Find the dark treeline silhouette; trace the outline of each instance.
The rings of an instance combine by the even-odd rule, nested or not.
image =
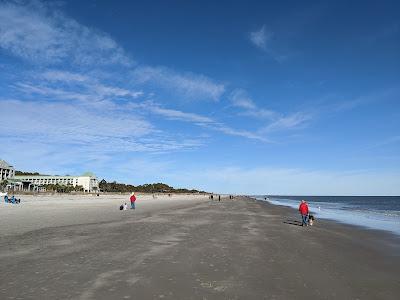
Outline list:
[[[44,175],[37,172],[25,172],[16,170],[15,173],[16,176],[27,175],[25,176],[36,175]]]
[[[104,192],[134,192],[157,193],[202,193],[204,192],[193,189],[191,190],[185,189],[176,189],[166,184],[162,183],[145,184],[136,186],[128,184],[117,183],[116,181],[108,182],[104,179],[100,181],[99,186],[100,190]]]

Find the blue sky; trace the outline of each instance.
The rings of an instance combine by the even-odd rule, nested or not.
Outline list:
[[[154,1],[147,3],[120,1],[76,1],[54,2],[32,1],[0,1],[0,110],[2,116],[0,157],[20,169],[52,174],[79,174],[89,170],[106,179],[135,184],[161,181],[177,187],[196,188],[214,192],[262,194],[400,195],[400,5],[395,1],[305,1],[282,1],[271,3],[264,1]]]

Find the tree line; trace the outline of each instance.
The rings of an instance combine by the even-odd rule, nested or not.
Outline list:
[[[99,182],[99,187],[101,191],[106,192],[132,192],[155,193],[202,193],[204,192],[193,189],[189,190],[190,189],[177,189],[170,186],[166,184],[162,183],[145,184],[136,186],[129,184],[117,183],[116,181],[108,182],[104,179]]]
[[[155,193],[205,193],[204,191],[200,191],[195,189],[175,188],[163,183],[156,183],[139,185],[135,186],[130,184],[117,183],[116,181],[108,182],[104,179],[99,182],[99,187],[100,191],[105,192],[112,192],[125,193],[132,192]],[[64,185],[56,184],[47,184],[45,186],[47,191],[55,191],[60,193],[79,192],[83,191],[83,187],[81,186]],[[16,170],[14,175],[43,175],[37,172],[25,172]],[[4,189],[7,184],[7,180],[0,183],[0,188]]]
[[[54,191],[58,193],[62,193],[79,192],[83,192],[84,190],[83,186],[79,185],[73,186],[74,185],[69,185],[51,184],[47,184],[45,185],[46,191]]]
[[[33,176],[40,175],[44,175],[37,172],[25,172],[16,170],[15,173],[16,176],[30,176],[35,175]]]

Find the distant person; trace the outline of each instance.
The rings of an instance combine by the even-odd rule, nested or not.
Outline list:
[[[218,199],[219,203],[221,200],[221,196],[219,194]]]
[[[9,201],[8,195],[5,195],[4,198],[5,203],[8,203]]]
[[[299,211],[301,215],[302,219],[302,226],[308,226],[308,222],[307,217],[309,213],[309,209],[307,204],[305,200],[301,200],[300,206],[299,207]]]
[[[130,197],[131,207],[131,209],[135,209],[135,204],[136,198],[134,193],[133,191]]]
[[[11,203],[15,204],[15,197],[14,194],[11,198]]]

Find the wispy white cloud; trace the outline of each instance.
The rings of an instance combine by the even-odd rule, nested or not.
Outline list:
[[[9,53],[33,63],[31,76],[25,74],[20,81],[15,82],[12,86],[25,101],[8,102],[0,99],[2,108],[7,109],[10,105],[17,109],[10,110],[14,117],[24,121],[14,129],[26,141],[31,136],[42,137],[43,143],[47,140],[64,144],[68,141],[85,145],[94,151],[95,147],[99,147],[106,151],[148,151],[152,152],[196,148],[202,145],[198,139],[190,139],[178,136],[179,128],[172,137],[145,118],[143,111],[171,120],[185,122],[227,135],[262,141],[269,142],[265,135],[258,132],[234,127],[208,116],[169,108],[157,103],[144,102],[141,97],[151,99],[151,93],[160,88],[174,95],[178,95],[186,99],[196,99],[219,101],[226,91],[226,85],[201,74],[179,72],[162,66],[156,67],[142,65],[136,66],[120,45],[106,34],[87,27],[64,15],[59,9],[52,7],[50,3],[37,1],[14,1],[12,2],[0,2],[0,47]],[[244,110],[242,113],[260,118],[273,118],[275,113],[265,109],[261,109],[249,98],[238,92],[232,98],[235,106]],[[258,40],[262,45],[270,38],[264,26],[259,33],[266,37],[266,41]],[[128,80],[117,80],[112,75],[117,73]],[[109,81],[95,75],[102,72]],[[59,128],[56,134],[49,134],[54,127]],[[100,141],[107,145],[99,146]],[[127,110],[129,103],[132,110]]]
[[[16,83],[15,86],[21,91],[27,94],[32,94],[41,95],[45,97],[50,98],[53,100],[65,100],[80,101],[87,102],[92,101],[97,101],[102,100],[99,98],[91,97],[91,95],[86,93],[80,93],[73,91],[67,91],[63,89],[59,88],[55,88],[44,86],[36,85],[29,83],[24,83]]]
[[[66,71],[58,70],[47,70],[40,75],[40,77],[48,81],[54,81],[68,83],[85,83],[93,81],[90,77],[83,74],[75,73]]]
[[[82,103],[78,107],[89,109],[94,103],[99,107],[100,101],[103,109],[108,110],[123,111],[125,107],[137,111],[142,114],[145,111],[151,114],[161,116],[169,120],[182,121],[223,133],[227,135],[242,137],[267,142],[267,138],[251,131],[238,129],[233,128],[221,122],[200,114],[182,111],[163,107],[153,101],[131,102],[127,102],[127,106],[114,105],[112,100],[116,97],[130,95],[135,97],[142,94],[114,87],[107,87],[96,81],[84,75],[73,73],[55,71],[45,72],[41,78],[46,79],[38,86],[28,83],[16,83],[16,87],[21,91],[29,95],[40,95],[48,99],[66,101],[78,101]],[[45,85],[48,80],[51,84],[54,82],[71,83],[74,88],[71,89],[63,85],[54,87]],[[76,84],[86,88],[82,90],[76,88]]]
[[[155,114],[160,115],[167,118],[171,120],[177,120],[189,122],[193,123],[206,124],[211,124],[215,122],[210,118],[205,116],[203,116],[198,114],[185,112],[177,110],[171,109],[163,108],[157,105],[156,105],[147,103],[143,105],[147,108],[146,109]]]
[[[137,98],[145,94],[141,91],[132,90],[121,88],[117,86],[105,85],[95,78],[87,76],[83,74],[56,70],[50,70],[41,74],[37,74],[31,78],[31,82],[18,82],[13,85],[20,91],[35,96],[40,95],[51,100],[68,100],[86,102],[90,103],[107,100],[120,99],[128,100]]]
[[[172,120],[176,120],[193,123],[193,124],[221,132],[228,135],[244,137],[245,138],[257,140],[265,142],[270,142],[267,138],[254,132],[238,129],[233,128],[212,118],[194,113],[183,112],[179,110],[163,108],[151,102],[146,102],[140,106],[151,112],[162,116],[168,119]]]
[[[236,89],[231,93],[230,98],[231,102],[233,106],[242,109],[239,113],[240,115],[260,119],[269,123],[258,131],[258,134],[265,136],[270,133],[275,131],[279,131],[293,129],[298,129],[305,126],[307,121],[310,121],[313,117],[311,113],[301,112],[296,112],[291,114],[285,115],[272,110],[262,108],[258,107],[245,90],[241,89]]]
[[[263,50],[267,50],[268,42],[272,39],[273,35],[273,34],[270,30],[269,32],[264,24],[260,29],[256,30],[257,31],[250,32],[249,37],[250,41],[257,47]]]
[[[304,128],[307,122],[311,120],[313,116],[309,113],[301,112],[297,112],[292,114],[291,114],[277,118],[277,119],[262,129],[261,128],[260,133],[268,134],[274,131],[279,131],[283,130],[296,129]]]
[[[187,72],[183,73],[164,67],[155,67],[143,65],[135,69],[135,63],[118,43],[106,34],[97,30],[87,27],[66,16],[49,2],[33,1],[11,1],[9,2],[0,2],[0,47],[12,54],[39,66],[77,66],[81,69],[112,68],[118,68],[118,77],[124,76],[127,82],[131,79],[136,84],[144,84],[161,88],[170,92],[174,95],[179,95],[187,99],[197,99],[218,101],[225,91],[225,86],[206,76]],[[88,83],[88,78],[79,74],[56,71],[50,71],[47,75],[47,80],[54,80]],[[112,93],[120,96],[133,95],[123,90],[110,89],[103,86],[98,86],[98,93]]]
[[[264,119],[271,119],[277,117],[277,113],[271,110],[260,108],[258,107],[245,90],[241,89],[236,89],[231,93],[230,98],[231,102],[234,107],[242,108],[241,114],[253,117]]]
[[[100,137],[129,138],[142,137],[155,131],[155,127],[145,120],[138,117],[131,118],[129,114],[120,114],[114,115],[109,112],[99,112],[94,105],[91,110],[84,107],[66,103],[56,102],[44,102],[36,101],[0,100],[0,111],[6,111],[10,120],[19,120],[13,123],[13,131],[16,135],[39,136],[43,136],[63,141],[91,142],[96,142]]]
[[[384,148],[390,146],[397,145],[395,144],[400,144],[400,135],[394,135],[396,136],[392,136],[380,141],[368,146],[363,150],[368,150],[380,148]]]
[[[51,3],[38,1],[11,1],[9,2],[0,2],[0,47],[12,54],[39,66],[53,65],[62,66],[69,65],[89,69],[105,67],[119,68],[118,75],[124,74],[127,83],[130,77],[137,83],[160,87],[176,95],[180,95],[186,99],[200,99],[218,101],[225,90],[225,85],[205,76],[187,72],[187,73],[178,72],[165,67],[153,67],[143,65],[135,69],[133,60],[127,55],[121,46],[106,34],[87,27],[66,16],[58,9],[53,7]],[[88,78],[79,74],[56,71],[50,71],[47,75],[47,80],[59,80],[73,82],[88,82]],[[114,89],[112,90],[99,86],[97,91],[106,93],[111,92],[115,94],[126,95],[126,91]]]
[[[254,102],[249,96],[245,90],[241,89],[235,89],[231,94],[231,99],[232,105],[237,107],[242,108],[249,110],[253,110],[257,109],[257,107]]]
[[[135,69],[132,74],[133,79],[135,83],[157,85],[162,87],[171,91],[177,92],[185,97],[189,98],[209,100],[218,101],[225,91],[225,86],[203,75],[198,75],[191,73],[180,73],[164,67],[158,67],[142,66]]]
[[[272,143],[272,141],[270,140],[265,136],[256,132],[254,132],[246,130],[236,129],[221,123],[215,123],[217,124],[207,125],[207,126],[213,129],[229,135],[243,137],[249,139],[257,140],[260,141],[268,143]]]
[[[50,82],[71,83],[85,88],[90,94],[94,94],[98,96],[103,98],[110,97],[128,97],[137,98],[145,94],[141,91],[126,89],[115,86],[105,85],[95,78],[87,76],[83,74],[69,72],[56,70],[51,70],[43,73],[41,77]]]
[[[276,50],[276,46],[273,45],[273,41],[276,45],[275,37],[275,33],[267,28],[264,24],[260,29],[249,33],[248,37],[250,41],[253,45],[267,54],[273,59],[279,63],[286,61],[289,57],[289,55]]]
[[[88,65],[92,64],[101,65],[113,65],[117,64],[127,66],[132,65],[133,61],[126,55],[124,51],[115,41],[105,34],[91,29],[71,19],[66,17],[58,10],[51,9],[48,5],[39,1],[11,1],[11,2],[0,2],[0,47],[9,51],[15,55],[23,58],[35,63],[46,64],[53,64],[68,61],[81,65]]]
[[[361,106],[379,102],[394,100],[397,101],[400,96],[400,88],[396,87],[387,88],[387,89],[371,92],[367,95],[361,95],[356,97],[345,99],[336,95],[332,95],[328,97],[323,102],[325,103],[330,102],[324,105],[319,108],[333,112],[338,112],[350,110],[357,108]]]
[[[109,153],[144,152],[159,153],[169,151],[179,151],[198,148],[204,145],[201,138],[180,136],[176,134],[172,135],[167,132],[158,129],[134,110],[128,109],[122,110],[103,110],[94,106],[82,106],[71,103],[53,102],[36,102],[0,99],[0,111],[7,111],[7,115],[10,120],[15,120],[12,132],[4,132],[0,135],[11,143],[15,140],[18,145],[28,144],[34,142],[42,148],[59,146],[64,150],[72,147],[77,148],[79,152],[86,151],[95,155],[105,155]]]

